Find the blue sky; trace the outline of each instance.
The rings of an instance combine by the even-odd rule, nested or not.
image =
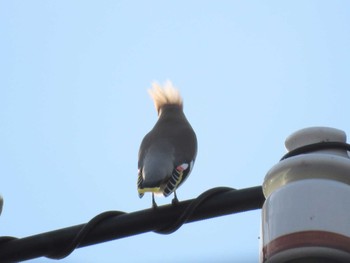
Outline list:
[[[184,110],[197,134],[199,146],[196,164],[191,175],[177,193],[180,200],[194,198],[207,189],[218,186],[245,188],[262,184],[265,175],[285,152],[284,139],[293,132],[309,126],[329,126],[350,132],[350,124],[348,115],[350,74],[350,2],[345,1],[99,1],[0,1],[0,194],[4,197],[5,205],[0,220],[0,235],[27,236],[86,222],[95,215],[106,210],[119,210],[130,212],[151,207],[151,199],[149,195],[139,200],[136,189],[138,148],[143,136],[152,128],[158,117],[147,91],[152,81],[172,80],[184,98]],[[260,210],[187,224],[172,235],[145,234],[79,249],[62,262],[257,262],[259,250]],[[168,204],[172,198],[157,199],[159,204]],[[44,257],[29,262],[48,262]]]

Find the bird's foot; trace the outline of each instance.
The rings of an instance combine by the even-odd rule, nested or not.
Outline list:
[[[155,202],[153,203],[152,204],[152,209],[156,210],[158,207],[158,206]]]
[[[152,193],[152,207],[153,209],[157,209],[158,206],[156,202],[155,203],[154,193]]]
[[[174,205],[174,206],[178,204],[179,202],[178,198],[176,197],[175,196],[172,200],[172,205]]]

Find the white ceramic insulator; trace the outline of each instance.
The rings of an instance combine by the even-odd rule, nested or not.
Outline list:
[[[297,155],[283,160],[270,169],[265,178],[263,185],[263,191],[266,198],[262,211],[262,217],[260,262],[269,263],[279,263],[294,260],[315,260],[320,259],[332,262],[336,260],[340,262],[350,262],[350,159],[347,151],[340,149],[326,149]],[[341,130],[325,127],[314,127],[297,131],[287,138],[285,145],[287,150],[291,151],[303,146],[320,142],[339,142],[346,143],[346,134]]]

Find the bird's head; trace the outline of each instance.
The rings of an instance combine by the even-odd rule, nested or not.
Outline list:
[[[176,105],[180,107],[182,110],[183,106],[183,101],[181,96],[178,90],[174,87],[170,80],[166,81],[164,85],[162,87],[159,83],[155,82],[152,83],[152,87],[153,88],[148,91],[154,102],[155,107],[158,113],[158,115],[160,115],[163,107],[167,105]]]

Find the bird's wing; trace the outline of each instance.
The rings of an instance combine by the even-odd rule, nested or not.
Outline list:
[[[184,182],[190,173],[192,169],[194,162],[194,161],[189,162],[191,163],[184,163],[175,167],[170,178],[166,184],[163,191],[163,195],[166,197],[170,195],[172,192],[176,190],[178,186]]]

